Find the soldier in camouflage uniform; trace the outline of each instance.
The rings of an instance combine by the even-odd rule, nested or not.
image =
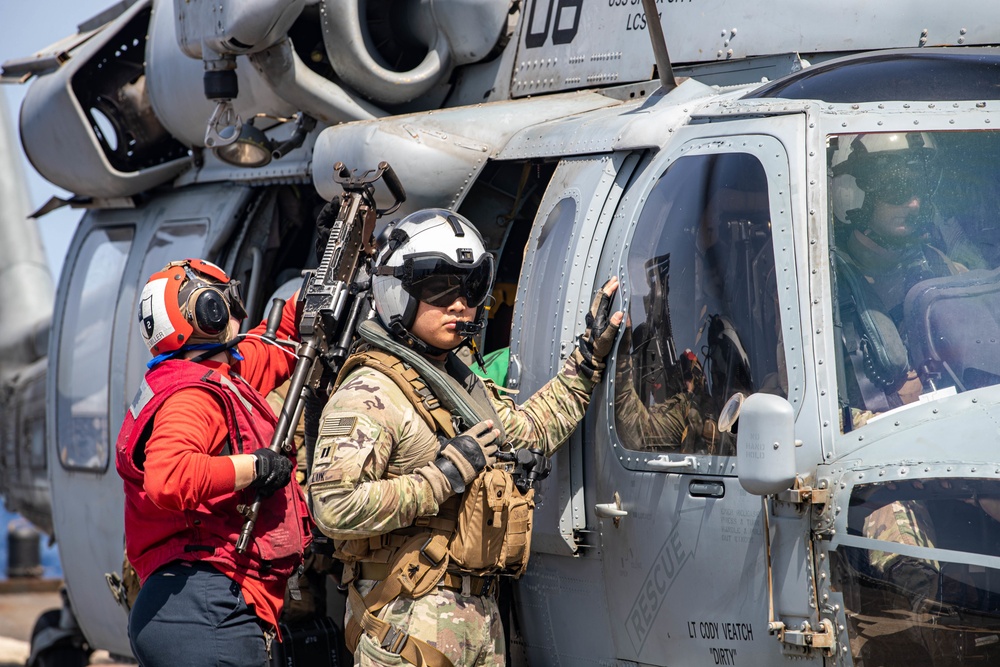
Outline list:
[[[896,500],[878,509],[865,518],[863,533],[865,537],[910,546],[935,548],[936,537],[931,518],[924,503],[911,500]],[[937,597],[940,577],[940,566],[938,562],[917,559],[899,554],[882,551],[870,551],[869,562],[874,572],[887,582],[896,586],[911,596],[914,606],[918,607]]]
[[[722,433],[718,430],[712,398],[706,386],[706,377],[702,364],[690,349],[680,354],[675,369],[669,376],[676,386],[666,387],[666,397],[648,406],[636,392],[634,363],[635,351],[631,355],[631,326],[627,326],[620,340],[615,385],[615,424],[621,438],[627,446],[639,449],[671,449],[681,453],[699,453],[713,455],[731,455],[735,453],[735,440],[730,433]]]
[[[384,554],[402,539],[436,523],[440,509],[492,464],[501,441],[515,448],[534,448],[549,456],[566,441],[584,415],[623,316],[619,312],[609,318],[610,300],[618,285],[615,277],[595,297],[586,332],[559,374],[520,406],[488,380],[479,380],[455,361],[453,352],[480,329],[493,278],[493,258],[485,250],[478,232],[468,221],[449,211],[433,209],[411,214],[398,223],[376,261],[373,292],[379,330],[388,339],[417,353],[442,373],[459,381],[471,400],[486,406],[493,416],[450,439],[429,424],[423,407],[436,404],[432,395],[418,405],[397,382],[375,368],[361,365],[343,375],[323,414],[309,486],[317,525],[346,551],[369,553],[351,565],[355,579],[351,593],[360,600],[387,578]],[[455,571],[450,568],[426,594],[410,597],[402,593],[377,610],[377,620],[365,623],[355,651],[355,665],[399,665],[426,660],[429,665],[505,665],[504,632],[494,595],[496,579],[488,573]],[[348,630],[370,615],[348,607]],[[413,658],[415,644],[421,657]]]

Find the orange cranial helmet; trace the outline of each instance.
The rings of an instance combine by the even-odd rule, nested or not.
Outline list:
[[[229,278],[220,267],[198,258],[172,262],[149,278],[141,293],[138,316],[141,324],[140,333],[152,355],[166,354],[194,344],[219,342],[224,343],[228,340],[230,317],[240,321],[247,316],[239,292],[239,282]]]

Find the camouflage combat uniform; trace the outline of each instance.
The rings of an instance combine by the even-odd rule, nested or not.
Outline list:
[[[710,455],[731,455],[736,452],[731,434],[719,433],[715,420],[711,418],[711,398],[705,389],[704,372],[696,357],[691,355],[690,380],[678,382],[675,393],[664,400],[647,407],[635,390],[632,356],[620,353],[616,370],[615,425],[624,445],[634,449],[671,449],[681,453],[706,453]],[[619,349],[627,349],[630,341],[627,332]]]
[[[354,540],[376,536],[413,525],[418,517],[434,517],[440,510],[429,483],[417,470],[437,458],[441,441],[390,377],[364,365],[351,372],[328,402],[322,417],[310,485],[315,520],[322,531],[335,539]],[[490,595],[464,595],[459,591],[440,587],[418,599],[397,598],[383,609],[379,616],[440,649],[455,665],[505,665],[504,637],[496,602]],[[520,407],[490,381],[485,381],[489,400],[501,420],[508,442],[515,448],[536,448],[551,456],[572,434],[589,404],[593,383],[579,373],[572,356],[561,372]],[[398,655],[383,650],[364,634],[354,657],[357,665],[405,665]],[[357,585],[364,596],[375,582],[362,579]]]
[[[936,540],[935,530],[925,504],[917,501],[904,500],[892,502],[872,512],[865,520],[862,534],[868,538],[911,546],[934,548]],[[875,574],[904,591],[911,597],[914,606],[918,607],[938,597],[938,587],[940,576],[940,564],[936,561],[919,559],[895,553],[874,550],[869,553],[869,562]]]

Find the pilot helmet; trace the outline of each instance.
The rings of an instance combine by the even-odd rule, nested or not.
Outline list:
[[[375,261],[372,284],[373,300],[377,317],[382,324],[394,337],[424,353],[440,353],[410,333],[409,329],[414,323],[418,305],[422,301],[437,307],[450,305],[460,297],[464,297],[468,306],[477,308],[475,319],[463,334],[472,335],[482,330],[486,314],[485,306],[492,289],[495,272],[494,258],[486,249],[478,231],[467,219],[449,210],[432,208],[411,213],[397,222],[388,230]]]
[[[896,206],[905,205],[917,198],[923,206],[934,193],[941,175],[936,159],[937,151],[933,135],[923,132],[890,133],[868,133],[838,136],[836,145],[831,145],[831,195],[834,214],[837,220],[846,221],[865,226],[870,222],[877,201]],[[911,233],[922,231],[921,222],[926,222],[927,216],[913,216],[914,224]]]
[[[200,344],[225,343],[228,339],[230,318],[242,321],[247,315],[239,291],[239,282],[230,279],[220,267],[200,259],[186,259],[169,263],[160,271],[150,276],[141,293],[138,315],[141,326],[140,332],[147,347],[154,356],[168,354]]]

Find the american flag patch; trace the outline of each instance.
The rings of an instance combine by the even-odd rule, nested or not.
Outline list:
[[[320,431],[320,435],[334,437],[351,435],[357,423],[357,416],[345,417],[329,418],[325,420]]]

